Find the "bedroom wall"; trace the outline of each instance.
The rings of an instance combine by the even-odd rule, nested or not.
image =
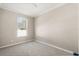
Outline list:
[[[78,55],[79,53],[79,3],[78,5]]]
[[[15,25],[17,25],[16,21],[16,17],[19,15],[24,15],[22,14],[21,14],[9,11],[8,10],[0,9],[0,13],[1,11],[0,16],[0,47],[3,46],[17,43],[24,41],[28,42],[26,41],[31,40],[33,40],[33,21],[31,17],[27,17],[29,21],[28,28],[28,36],[24,37],[16,37],[17,26]],[[25,14],[24,16],[26,16]]]
[[[1,14],[2,12],[0,10],[0,21],[1,19]],[[1,34],[1,30],[0,28],[0,32]],[[1,40],[1,36],[0,34],[0,38]],[[1,24],[1,20],[0,23]],[[1,25],[0,26],[1,28]]]
[[[37,41],[38,40],[43,41],[53,45],[55,45],[62,48],[75,52],[78,52],[78,26],[77,28],[78,24],[78,8],[77,4],[67,4],[65,5],[60,7],[54,10],[48,12],[38,17],[35,22],[35,29],[36,33],[35,33]]]

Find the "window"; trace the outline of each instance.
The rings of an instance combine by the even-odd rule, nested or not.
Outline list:
[[[23,16],[17,16],[17,37],[22,37],[27,36],[27,24],[28,26],[27,22],[27,18]]]

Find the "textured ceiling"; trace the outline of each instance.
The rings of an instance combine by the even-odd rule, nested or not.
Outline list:
[[[58,6],[65,5],[61,3],[2,3],[1,5],[0,3],[0,7],[4,9],[10,10],[11,11],[20,13],[25,14],[29,16],[39,16],[39,15],[44,13],[52,9],[54,9]]]

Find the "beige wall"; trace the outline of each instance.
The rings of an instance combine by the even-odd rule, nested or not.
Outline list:
[[[78,5],[78,54],[79,52],[79,3]]]
[[[29,21],[28,30],[28,36],[24,37],[16,37],[16,32],[17,28],[16,23],[16,17],[19,15],[23,15],[21,14],[20,14],[9,11],[1,9],[0,8],[0,12],[3,12],[1,13],[3,14],[0,13],[0,47],[3,46],[11,44],[16,44],[14,43],[18,42],[16,43],[24,41],[31,40],[33,39],[33,22],[32,18],[28,17]]]
[[[0,10],[0,21],[1,19],[1,14],[2,12]],[[0,39],[1,39],[1,35],[0,34]],[[1,34],[1,30],[0,28],[0,32]],[[1,24],[1,20],[0,23]],[[1,25],[0,26],[1,28]],[[1,41],[1,40],[0,40],[0,41]]]
[[[78,14],[77,5],[75,4],[69,4],[65,5],[49,12],[44,14],[37,18],[35,22],[36,22],[35,25],[36,23],[35,29],[36,27],[35,31],[36,29],[36,39],[49,43],[57,46],[62,48],[70,50],[74,52],[78,52],[78,26],[77,28],[78,24],[78,16],[77,12]]]

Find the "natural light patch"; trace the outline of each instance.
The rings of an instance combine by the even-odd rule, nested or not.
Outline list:
[[[22,30],[18,29],[17,32],[17,37],[26,36],[27,36],[27,30]]]

